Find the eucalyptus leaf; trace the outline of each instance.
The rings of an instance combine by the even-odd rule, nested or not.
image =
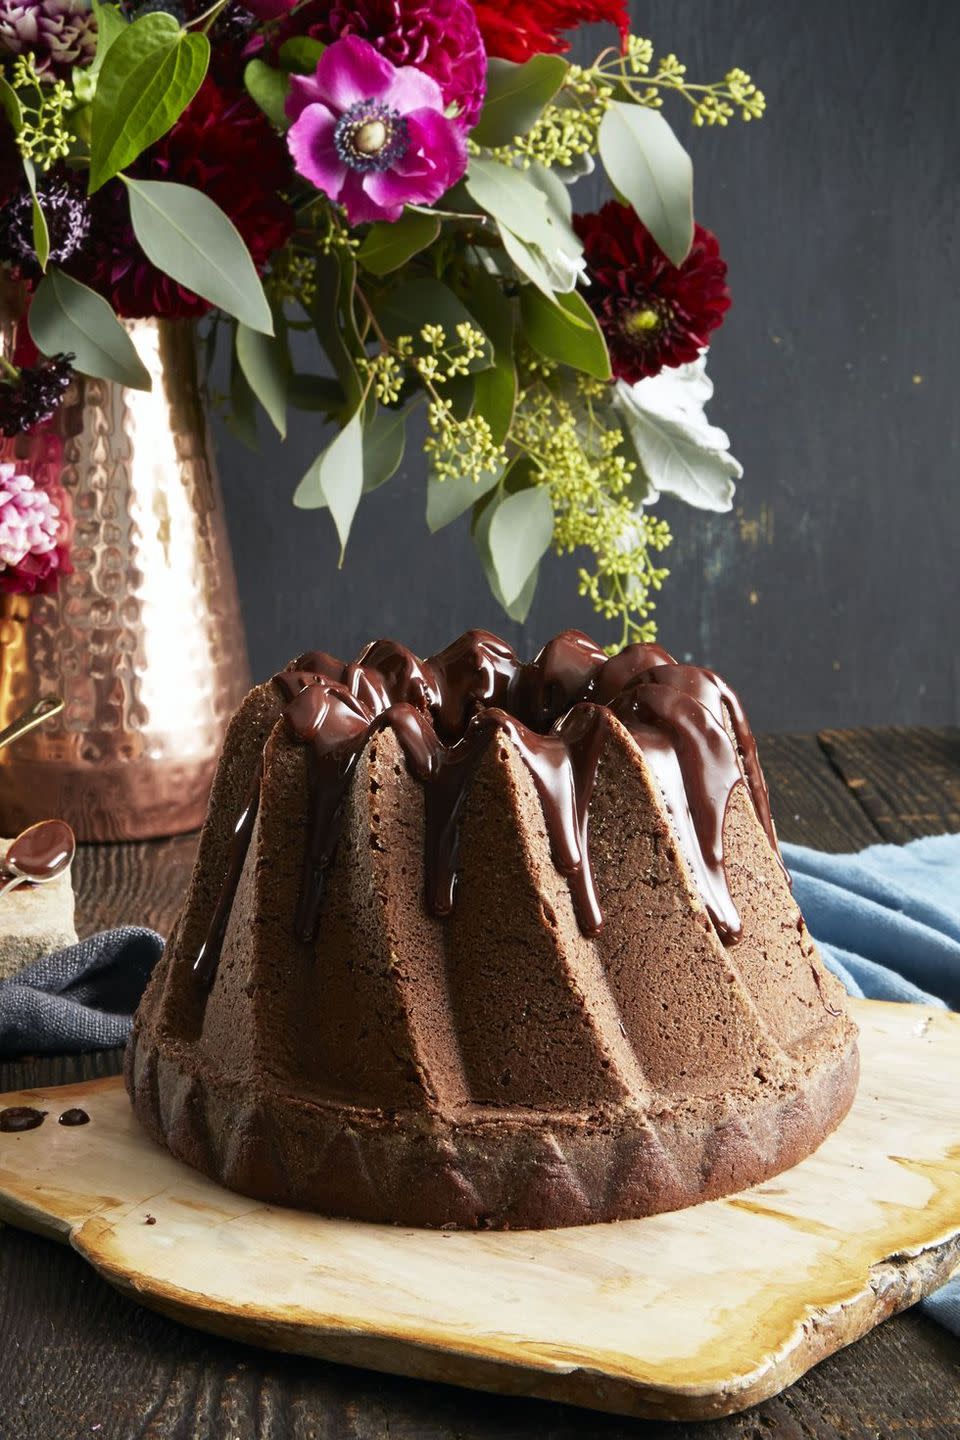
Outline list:
[[[37,192],[36,173],[33,161],[23,156],[23,167],[32,198],[32,235],[35,254],[42,271],[46,271],[50,254],[50,242],[48,225]]]
[[[532,347],[543,356],[603,380],[611,378],[610,360],[605,339],[589,306],[577,291],[560,295],[548,301],[538,289],[528,286],[521,293],[521,310],[524,334]]]
[[[405,444],[406,411],[381,407],[363,427],[363,492],[367,493],[378,488],[394,475],[402,462]]]
[[[500,232],[504,249],[519,273],[537,287],[548,300],[552,300],[556,293],[551,274],[537,248],[529,245],[506,228],[501,225]]]
[[[166,134],[197,92],[206,73],[210,55],[210,42],[204,34],[184,31],[174,17],[161,11],[142,16],[116,36],[105,55],[92,108],[89,190],[91,194],[133,162],[149,146]]]
[[[502,490],[496,490],[480,500],[474,507],[472,526],[474,542],[492,593],[509,617],[521,624],[527,618],[537,585],[539,566],[534,567],[518,596],[510,604],[506,601],[499,583],[489,544],[490,528],[499,508],[506,498]]]
[[[363,491],[363,433],[361,413],[358,409],[312,464],[298,486],[293,498],[294,505],[304,509],[329,508],[340,540],[340,562],[341,566],[353,519]]]
[[[244,83],[248,93],[274,126],[281,130],[287,129],[290,123],[285,107],[289,84],[289,75],[255,58],[249,61],[244,70]]]
[[[486,97],[481,115],[470,137],[482,146],[493,147],[505,145],[517,136],[525,133],[535,124],[545,107],[563,85],[569,67],[566,61],[556,55],[540,53],[520,65],[500,58],[488,61]]]
[[[285,344],[279,335],[270,336],[239,323],[236,332],[236,351],[238,362],[253,392],[281,437],[286,438],[287,390],[289,359]]]
[[[487,493],[497,485],[501,471],[485,472],[476,482],[462,474],[441,479],[431,472],[428,477],[427,488],[426,521],[431,533],[435,533],[462,515]]]
[[[237,327],[234,323],[231,352],[230,382],[230,405],[226,420],[227,427],[245,447],[255,453],[259,451],[256,398],[239,361],[236,340]]]
[[[273,334],[273,319],[263,288],[244,241],[226,214],[201,191],[178,183],[140,180],[123,176],[129,194],[131,219],[136,238],[147,256],[157,268],[252,329]]]
[[[502,445],[510,429],[516,405],[518,386],[516,368],[511,354],[496,352],[494,366],[478,373],[475,378],[474,413],[484,417],[490,426],[493,444]]]
[[[672,263],[678,267],[688,255],[693,239],[692,162],[661,113],[643,106],[615,101],[611,103],[601,123],[599,134],[600,155],[610,181],[632,207]]]
[[[432,244],[440,233],[440,220],[435,216],[407,209],[396,222],[378,222],[372,225],[356,255],[361,266],[371,273],[381,277],[399,268],[415,255]]]
[[[356,361],[363,353],[355,318],[353,300],[356,275],[356,261],[350,253],[342,252],[318,256],[316,263],[316,298],[310,312],[318,339],[336,374],[351,412],[359,406],[363,390]]]
[[[554,525],[553,509],[547,487],[535,485],[506,496],[500,503],[491,521],[488,538],[491,557],[504,603],[509,605],[519,598],[532,573],[551,543]]]
[[[107,302],[99,294],[66,274],[55,266],[51,266],[36,290],[28,314],[29,331],[36,345],[44,354],[73,353],[75,369],[84,374],[113,381],[133,389],[150,390],[150,375],[142,363],[129,336]]]
[[[441,324],[445,329],[448,349],[456,352],[458,345],[456,330],[457,324],[468,323],[475,329],[483,328],[459,298],[441,281],[429,277],[406,282],[390,291],[375,306],[377,320],[390,340],[395,341],[401,334],[413,337],[415,354],[427,353],[429,349],[419,336],[424,323]],[[468,363],[471,372],[484,369],[492,363],[492,347],[486,337],[482,354]]]

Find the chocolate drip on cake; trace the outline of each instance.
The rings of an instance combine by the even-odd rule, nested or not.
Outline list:
[[[426,903],[433,915],[449,915],[454,903],[460,819],[470,780],[485,749],[498,734],[511,744],[531,775],[542,807],[553,861],[568,882],[579,926],[586,936],[598,934],[603,922],[589,859],[589,806],[610,714],[626,726],[658,781],[682,852],[720,939],[735,944],[741,929],[724,871],[723,828],[728,802],[737,784],[744,782],[775,854],[779,853],[755,743],[737,697],[712,671],[679,664],[658,645],[631,645],[610,659],[583,633],[567,630],[550,641],[532,663],[523,664],[505,641],[477,629],[424,662],[393,640],[373,641],[347,666],[324,652],[308,652],[275,677],[290,734],[307,747],[310,801],[303,874],[294,928],[304,942],[316,938],[326,875],[335,854],[348,788],[362,750],[378,730],[392,728],[410,771],[424,785]],[[206,984],[212,981],[258,809],[254,792],[236,825],[222,891],[194,968]]]

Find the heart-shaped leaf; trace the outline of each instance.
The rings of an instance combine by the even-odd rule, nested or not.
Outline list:
[[[92,108],[89,190],[91,194],[129,165],[172,126],[201,86],[209,63],[210,43],[204,34],[184,31],[174,17],[162,11],[145,15],[117,33],[102,63]]]
[[[287,129],[290,123],[285,107],[289,84],[289,75],[268,65],[255,57],[247,63],[244,72],[244,81],[247,91],[264,114],[281,131]]]
[[[170,182],[138,180],[123,176],[129,195],[131,220],[136,237],[147,256],[157,268],[252,329],[273,334],[273,319],[263,288],[244,241],[226,214],[207,196],[192,187]]]
[[[692,162],[661,113],[642,106],[615,101],[610,106],[601,123],[599,134],[600,155],[610,181],[634,209],[672,263],[679,266],[688,255],[693,238]]]
[[[98,294],[54,266],[49,269],[35,292],[28,315],[29,331],[36,345],[44,354],[73,353],[76,369],[87,375],[111,380],[133,389],[146,390],[151,389],[151,377],[141,361],[131,340],[107,302]]]

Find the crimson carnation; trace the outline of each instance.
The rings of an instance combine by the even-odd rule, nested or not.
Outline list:
[[[285,27],[281,38],[304,33],[327,44],[351,35],[368,41],[396,67],[416,67],[438,83],[446,106],[456,105],[458,121],[468,130],[478,121],[486,86],[486,54],[471,0],[314,0],[298,10],[289,27]]]
[[[519,0],[510,4],[499,3],[495,0],[472,0],[486,52],[490,56],[522,63],[538,52],[563,53],[571,48],[564,33],[590,23],[613,23],[624,39],[630,27],[626,0]]]
[[[254,103],[246,97],[228,97],[210,76],[174,127],[132,169],[139,178],[168,180],[192,186],[206,194],[227,214],[245,241],[258,272],[262,272],[273,253],[284,245],[294,225],[293,211],[280,195],[292,176],[286,146]],[[162,318],[199,317],[210,309],[209,303],[157,269],[138,246],[131,226],[125,186],[116,180],[92,197],[90,243],[65,269],[107,297],[119,315],[129,318],[156,316]]]
[[[727,268],[714,234],[696,224],[693,245],[685,261],[677,268],[665,255],[631,207],[611,200],[599,212],[574,216],[574,227],[583,244],[589,284],[582,290],[606,337],[614,376],[631,384],[656,374],[664,367],[696,361],[711,332],[720,325],[731,302],[726,280]]]

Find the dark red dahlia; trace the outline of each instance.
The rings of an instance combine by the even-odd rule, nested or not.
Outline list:
[[[12,437],[25,433],[50,418],[59,407],[73,376],[73,355],[60,353],[40,360],[34,365],[21,367],[16,374],[4,375],[0,381],[0,434]]]
[[[565,53],[570,47],[565,33],[589,23],[612,23],[618,28],[622,40],[630,27],[626,0],[519,0],[509,4],[496,0],[472,0],[487,55],[522,63],[536,53]]]
[[[629,383],[657,374],[664,366],[675,366],[696,360],[710,333],[720,325],[731,302],[726,280],[727,267],[714,234],[697,224],[690,254],[678,268],[669,261],[631,207],[610,200],[599,212],[574,216],[574,227],[583,244],[589,282],[582,293],[594,312],[607,341],[614,376]]]
[[[486,88],[486,54],[472,3],[468,0],[314,0],[299,9],[282,31],[282,39],[294,34],[306,34],[327,43],[351,35],[367,40],[395,65],[417,67],[437,81],[446,105],[456,105],[464,128],[471,128],[479,116]]]
[[[293,210],[280,195],[292,177],[287,148],[258,108],[246,96],[230,97],[209,76],[172,130],[132,167],[137,177],[175,181],[201,190],[228,215],[245,241],[258,272],[264,269],[273,253],[284,245],[294,225]],[[208,303],[154,267],[137,244],[130,222],[125,187],[117,180],[104,187],[91,199],[91,231],[88,246],[64,268],[105,296],[121,317],[198,317],[210,310]]]

